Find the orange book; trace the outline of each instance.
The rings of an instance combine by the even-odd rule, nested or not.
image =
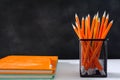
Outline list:
[[[14,73],[21,74],[25,73],[28,74],[50,74],[54,73],[55,69],[56,71],[57,60],[58,62],[58,57],[56,56],[30,56],[16,55],[18,56],[14,55],[10,55],[12,56],[3,57],[5,58],[0,59],[0,74],[11,74],[9,73],[14,74]]]

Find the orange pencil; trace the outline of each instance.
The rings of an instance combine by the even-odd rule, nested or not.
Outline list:
[[[90,40],[90,33],[91,35],[90,28],[90,15],[88,13],[87,22],[87,29],[88,27],[87,32],[88,37]]]
[[[99,30],[100,24],[100,18],[98,18],[98,24],[96,29],[96,33],[95,36],[96,34],[95,38],[98,39]]]
[[[88,37],[88,33],[87,31],[88,27],[87,29],[88,24],[87,21],[88,19],[86,15],[85,22],[85,39],[89,38]]]
[[[84,31],[85,33],[85,28],[84,23],[85,25],[84,21],[84,17],[82,17],[82,19],[81,24],[82,22],[81,29],[82,27],[81,32],[83,32],[85,35]]]
[[[84,20],[85,22],[84,17],[82,17],[81,24],[81,28],[80,33],[81,33],[83,37],[80,39],[84,39],[85,37],[85,24]]]
[[[108,23],[109,15],[110,14],[107,14],[104,25],[103,26],[103,30],[101,31],[104,32],[105,31]],[[102,33],[101,34],[100,36],[102,36]]]
[[[95,22],[95,17],[94,15],[92,22],[91,29],[91,33],[90,37],[92,40],[92,36],[94,32]]]
[[[104,31],[101,38],[105,39],[105,38],[107,35],[113,23],[113,19],[109,24],[106,30],[105,29],[105,33]]]
[[[75,23],[78,29],[78,33],[80,36],[80,23],[79,18],[77,14],[75,14],[75,18],[76,22]]]
[[[103,30],[104,24],[106,13],[107,12],[104,12],[102,17],[102,21],[100,26],[99,37],[100,38]]]
[[[80,39],[81,35],[80,37],[77,29],[75,26],[75,25],[72,24],[72,26],[79,39]]]
[[[95,17],[95,23],[93,35],[93,39],[96,39],[96,35],[98,24],[98,12],[97,15]],[[92,46],[94,50],[95,45],[95,41],[92,41]]]
[[[93,37],[95,40],[97,31],[98,25],[98,21],[99,23],[98,18],[98,12],[95,18],[95,22],[94,33]]]

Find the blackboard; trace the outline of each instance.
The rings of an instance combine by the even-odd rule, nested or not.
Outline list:
[[[99,16],[103,16],[102,15],[105,10],[110,16],[110,20],[114,20],[114,23],[107,38],[109,38],[108,47],[108,58],[120,58],[120,54],[119,50],[120,46],[120,37],[119,39],[120,33],[120,0],[0,0],[0,57],[4,57],[5,56],[14,54],[21,55],[55,55],[59,56],[60,59],[78,59],[79,57],[79,41],[76,35],[73,30],[72,26],[70,25],[75,22],[74,16],[76,12],[81,20],[82,16],[87,16],[89,12],[92,18],[97,12],[99,12]]]

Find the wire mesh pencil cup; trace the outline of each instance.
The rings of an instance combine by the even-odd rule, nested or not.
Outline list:
[[[80,59],[80,76],[83,77],[107,77],[107,52],[108,54],[107,50],[108,52],[107,47],[107,43],[108,39],[80,39],[79,42],[79,53],[80,57],[79,55]]]

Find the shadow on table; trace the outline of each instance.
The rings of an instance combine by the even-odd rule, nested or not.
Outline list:
[[[108,73],[108,77],[111,78],[120,78],[120,73],[116,73],[112,72],[114,73]]]

